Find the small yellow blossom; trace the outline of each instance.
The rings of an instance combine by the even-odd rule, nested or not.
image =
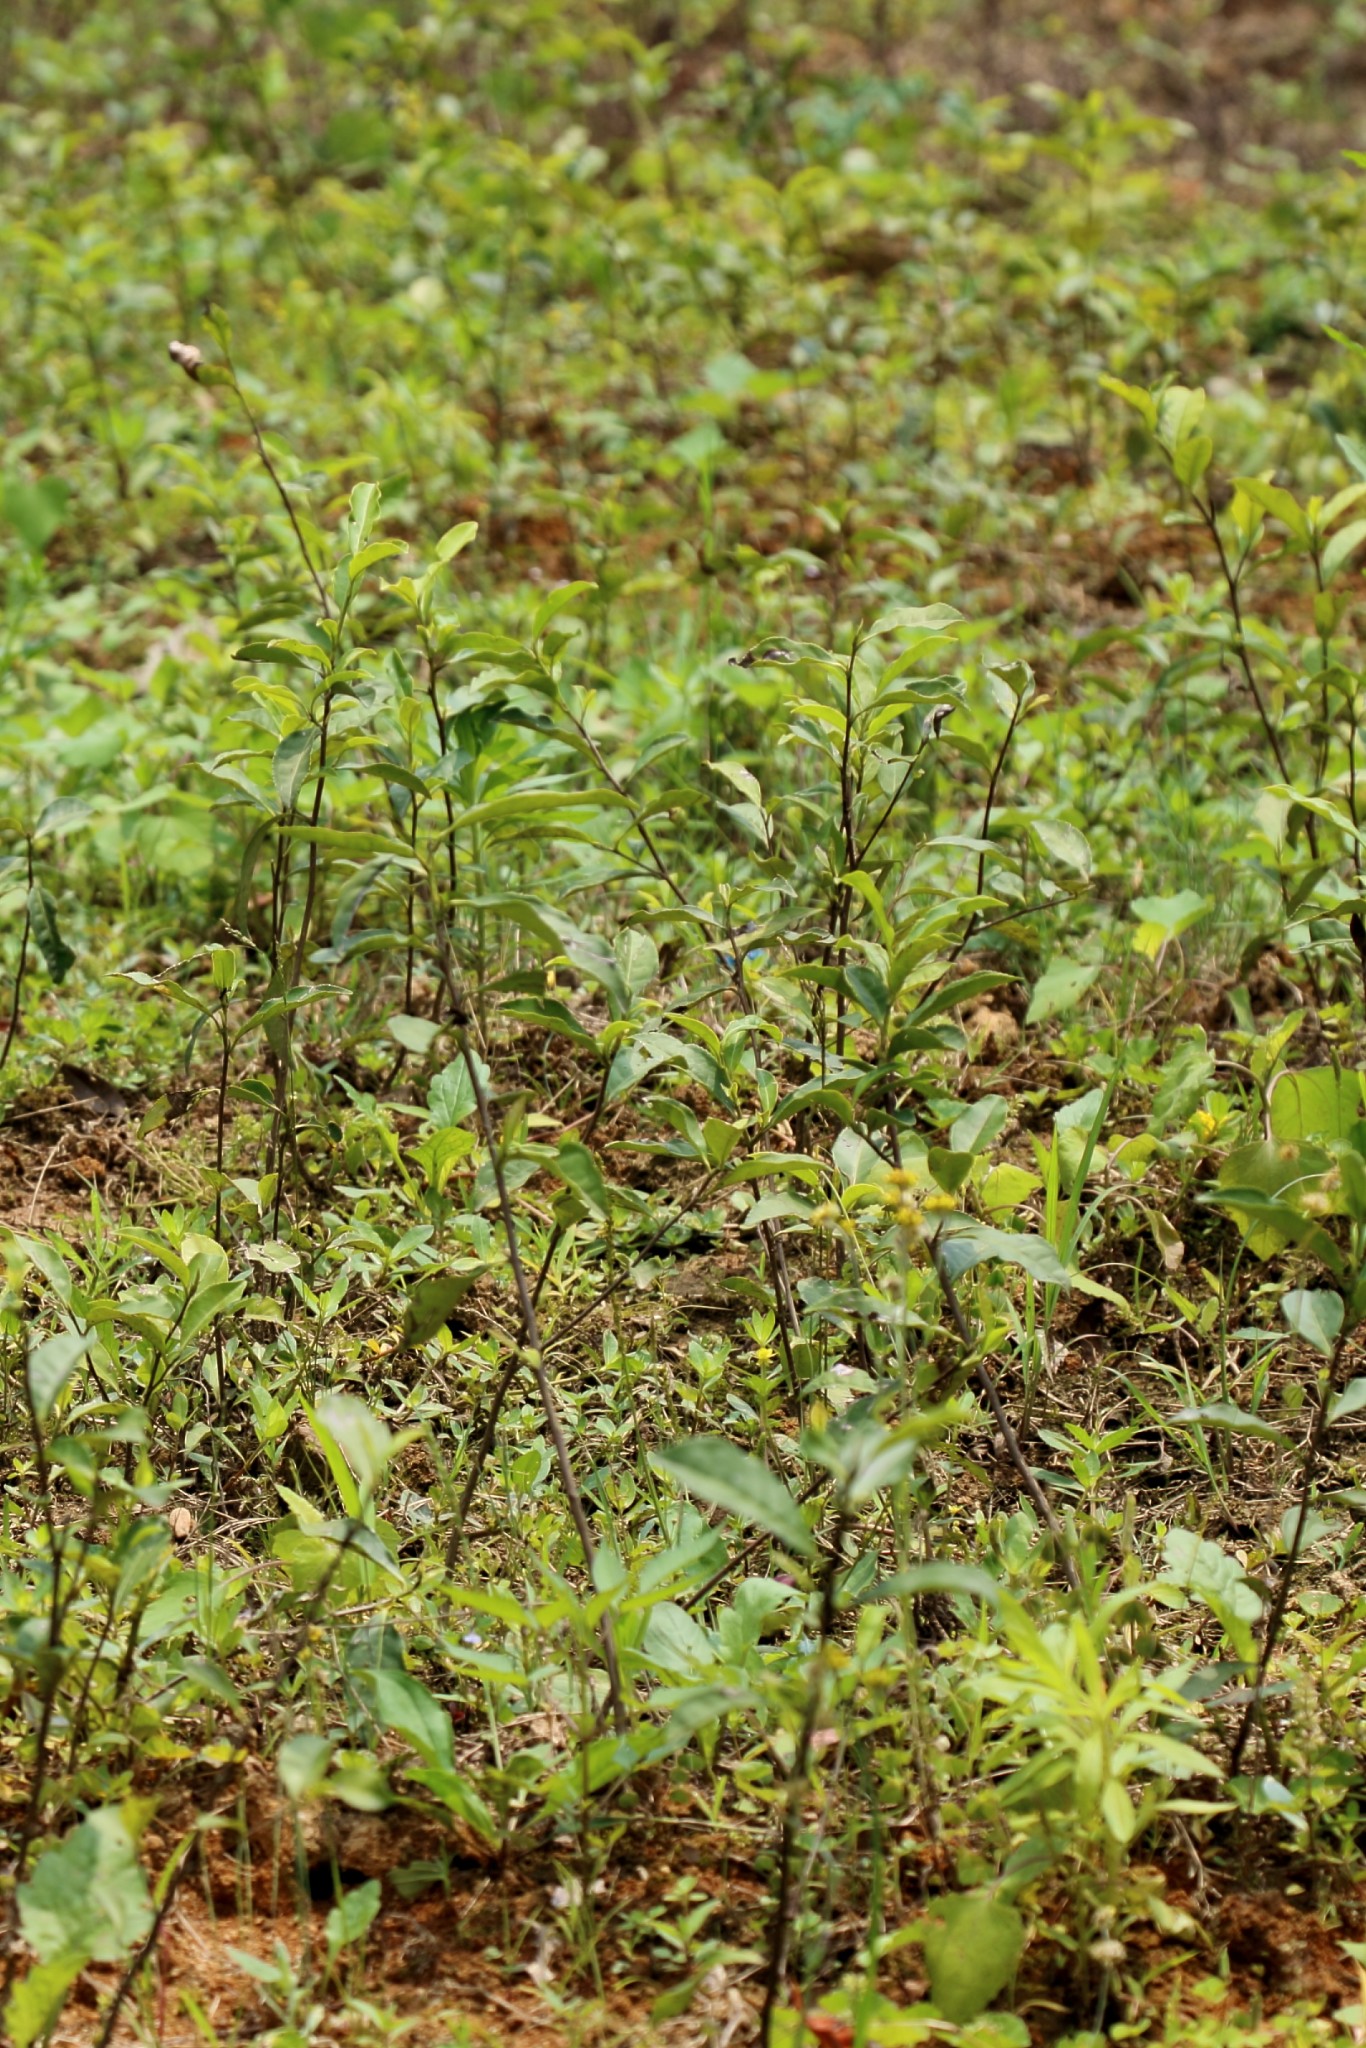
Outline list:
[[[947,1193],[937,1192],[926,1197],[923,1206],[926,1211],[932,1213],[950,1213],[956,1211],[958,1205],[955,1198]]]
[[[910,1230],[918,1228],[923,1222],[922,1210],[910,1203],[902,1203],[895,1212],[894,1221],[902,1229]]]
[[[1214,1136],[1218,1129],[1218,1120],[1206,1109],[1197,1109],[1192,1115],[1190,1122],[1196,1134],[1202,1141],[1207,1142]]]

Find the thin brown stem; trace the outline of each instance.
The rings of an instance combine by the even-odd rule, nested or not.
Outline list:
[[[438,955],[450,1005],[452,1030],[474,1094],[479,1122],[496,1187],[501,1219],[525,1341],[521,1359],[534,1375],[563,1490],[591,1581],[596,1559],[596,1548],[543,1353],[537,1313],[519,1244],[515,1218],[502,1155],[486,1089],[468,1037],[469,1012],[457,982],[445,930],[433,907],[434,925],[438,941]],[[610,1613],[604,1611],[599,1624],[611,1711],[618,1732],[625,1732],[628,1724],[622,1690],[614,1627]]]
[[[979,853],[974,893],[980,898],[984,891],[990,824],[1000,778],[1018,722],[1024,708],[1025,698],[1022,691],[1016,698],[1006,731],[992,767],[984,808],[981,836],[983,844]],[[949,959],[951,964],[961,956],[977,927],[979,914],[975,908]]]
[[[974,1364],[973,1373],[992,1413],[996,1426],[1025,1491],[1053,1543],[1056,1556],[1072,1591],[1081,1592],[1080,1575],[1047,1498],[1027,1462],[1017,1435],[1005,1411],[994,1377],[983,1358]],[[927,1244],[931,1260],[965,1354],[972,1353],[974,1339],[944,1259],[937,1233]]]
[[[826,1667],[836,1619],[837,1584],[847,1523],[843,1511],[837,1514],[822,1576],[817,1646],[810,1675],[809,1686],[784,1795],[772,1921],[759,2030],[760,2048],[768,2048],[786,1971],[793,1915],[793,1873],[803,1793],[809,1780],[813,1740],[825,1694]]]
[[[1228,1775],[1236,1775],[1255,1720],[1259,1717],[1267,1674],[1281,1631],[1299,1561],[1317,1475],[1332,1422],[1331,1413],[1343,1354],[1352,1327],[1345,1318],[1321,1383],[1319,1404],[1305,1454],[1295,1524],[1266,1625],[1257,1671],[1230,1753]]]
[[[258,456],[273,486],[287,516],[302,558],[317,593],[323,615],[329,618],[331,609],[325,584],[308,548],[290,497],[265,444],[262,431],[252,408],[234,372],[230,369],[233,390],[246,418],[254,440]]]

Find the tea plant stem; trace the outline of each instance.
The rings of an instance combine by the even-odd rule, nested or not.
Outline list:
[[[469,1042],[464,1007],[460,1005],[452,1028],[475,1095],[479,1119],[497,1189],[502,1221],[526,1343],[525,1360],[535,1377],[565,1496],[576,1528],[589,1577],[593,1576],[596,1548],[542,1352],[537,1315],[518,1244],[516,1226],[501,1153],[486,1092]],[[627,1726],[611,1615],[604,1611],[600,1624],[610,1703],[617,1732],[624,1732]]]
[[[999,782],[1016,728],[1025,704],[1024,692],[1016,697],[1006,731],[994,761],[988,784],[980,836],[984,843],[979,853],[974,892],[979,898],[984,892],[990,824]],[[978,926],[978,913],[975,909],[969,917],[968,922],[949,958],[950,965],[961,956]]]
[[[47,1779],[48,1750],[60,1679],[57,1658],[67,1614],[75,1597],[98,1518],[93,1497],[80,1535],[78,1553],[65,1592],[62,1587],[65,1549],[53,1510],[50,1465],[27,1362],[21,1363],[19,1376],[31,1433],[41,1515],[47,1537],[51,1579],[46,1646],[51,1668],[44,1674],[29,1793],[14,1850],[6,1939],[7,1948],[0,1997],[11,1990],[19,1957],[17,1942],[19,1894],[40,1820]]]
[[[30,912],[26,906],[22,928],[18,963],[14,979],[11,1000],[11,1009],[3,1044],[0,1048],[0,1072],[4,1069],[9,1058],[19,1022],[21,997],[26,969],[31,926]]]
[[[1282,782],[1288,784],[1292,779],[1280,737],[1271,719],[1251,665],[1241,605],[1240,584],[1246,556],[1236,569],[1230,561],[1212,502],[1192,492],[1192,501],[1214,545],[1227,592],[1234,628],[1234,649]],[[1305,813],[1306,840],[1313,858],[1318,859],[1316,822],[1310,813]]]
[[[1017,1471],[1025,1491],[1052,1540],[1059,1563],[1072,1590],[1079,1594],[1082,1589],[1081,1579],[1062,1532],[1044,1493],[1027,1462],[1018,1438],[1005,1411],[994,1377],[984,1359],[979,1359],[973,1366],[973,1375],[987,1402],[1008,1454]],[[965,1354],[971,1354],[974,1341],[954,1285],[943,1259],[942,1249],[937,1235],[927,1243],[931,1259]]]
[[[295,946],[292,979],[294,985],[299,984],[313,915],[319,866],[319,843],[315,837],[310,840],[306,888],[298,935]],[[324,693],[319,724],[319,759],[309,823],[310,831],[315,834],[319,826],[326,778],[329,725],[334,693],[330,685]]]
[[[307,545],[291,500],[267,448],[256,416],[237,378],[235,370],[229,363],[232,388],[245,416],[254,440],[258,456],[273,486],[287,516],[302,558],[317,593],[323,617],[330,617],[331,609],[325,584]]]
[[[792,1875],[803,1794],[809,1778],[813,1738],[824,1697],[827,1662],[836,1616],[836,1591],[847,1519],[842,1509],[836,1515],[822,1576],[817,1645],[809,1676],[809,1685],[784,1794],[773,1910],[759,2036],[761,2048],[769,2048],[776,2011],[786,1971],[793,1913]]]
[[[440,963],[451,1009],[453,1033],[474,1094],[478,1117],[498,1195],[500,1213],[525,1340],[521,1361],[533,1370],[561,1481],[591,1581],[596,1559],[596,1548],[544,1359],[536,1309],[519,1247],[515,1216],[488,1097],[468,1036],[469,1013],[459,989],[443,924],[434,918]],[[618,1732],[624,1732],[627,1724],[611,1613],[604,1612],[599,1624],[612,1716]]]
[[[791,1393],[800,1408],[801,1384],[795,1360],[794,1343],[802,1343],[800,1325],[797,1318],[785,1253],[780,1237],[770,1221],[759,1225],[759,1233],[766,1255],[774,1294],[778,1326]],[[757,1009],[745,979],[742,941],[738,941],[728,912],[726,927],[732,965],[732,979],[739,1005],[746,1016],[756,1016]],[[757,1193],[762,1199],[764,1184],[761,1179]]]
[[[655,873],[680,906],[688,907],[686,895],[679,888],[657,847],[641,812],[627,792],[624,785],[610,768],[598,744],[581,718],[567,710],[570,722],[589,750],[595,765],[608,784],[629,808],[633,825],[648,853]]]
[[[513,1383],[525,1362],[519,1349],[514,1351],[493,1392],[480,1439],[472,1455],[469,1469],[456,1511],[455,1522],[444,1553],[444,1568],[448,1574],[454,1570],[459,1554],[472,1501],[494,1443],[502,1408]]]
[[[895,790],[861,846],[857,850],[854,864],[855,868],[862,868],[914,775],[926,748],[926,740],[922,737],[911,760]]]
[[[129,1961],[115,1989],[99,2032],[94,2041],[94,2048],[110,2048],[121,2011],[138,1976],[154,1952],[165,1921],[174,1903],[181,1883],[189,1867],[191,1842],[187,1842],[182,1850],[180,1862],[168,1881],[166,1890],[156,1910],[146,1936]]]
[[[1300,1557],[1316,1479],[1330,1429],[1332,1407],[1345,1346],[1353,1326],[1346,1317],[1320,1383],[1320,1400],[1305,1453],[1294,1529],[1267,1621],[1255,1680],[1230,1751],[1228,1773],[1236,1776],[1255,1720],[1260,1717],[1267,1674],[1280,1635]],[[1272,1739],[1264,1726],[1264,1737],[1270,1752]]]

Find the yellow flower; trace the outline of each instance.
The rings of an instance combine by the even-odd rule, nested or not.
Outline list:
[[[958,1205],[954,1197],[946,1193],[936,1192],[926,1197],[923,1206],[926,1211],[932,1213],[950,1213],[956,1211]]]
[[[923,1222],[923,1212],[915,1205],[903,1202],[895,1211],[894,1222],[903,1229],[910,1230],[918,1228]]]
[[[1198,1137],[1203,1141],[1208,1142],[1218,1130],[1218,1121],[1207,1109],[1197,1109],[1189,1121]]]

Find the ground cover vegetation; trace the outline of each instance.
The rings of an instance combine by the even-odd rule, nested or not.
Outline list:
[[[1,16],[0,459],[0,1454],[0,1979],[8,2041],[917,2044],[1346,2042],[1366,2029],[1361,1431],[1366,1409],[1366,898],[1360,741],[1366,433],[1359,108],[1366,26],[1352,7],[1090,10],[523,0],[13,0]]]

